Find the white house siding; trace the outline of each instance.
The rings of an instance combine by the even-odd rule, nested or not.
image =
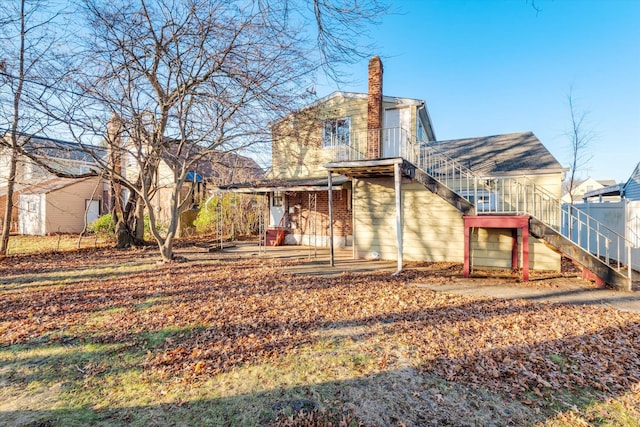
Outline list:
[[[18,219],[18,229],[20,234],[31,235],[46,235],[44,221],[40,219],[46,217],[46,194],[21,194],[19,197],[19,207],[21,214]]]
[[[464,262],[464,227],[462,214],[441,198],[416,183],[405,182],[402,186],[403,234],[403,256],[406,261],[455,262]],[[371,257],[375,252],[383,259],[397,259],[397,250],[395,220],[395,193],[392,179],[388,179],[356,180],[353,188],[354,230],[354,238],[357,256],[361,258]],[[474,266],[505,268],[511,268],[511,248],[512,243],[510,230],[478,229],[473,231],[472,237],[471,254]],[[547,270],[558,271],[560,267],[560,256],[536,238],[530,236],[529,250],[530,256],[530,268],[538,270]]]

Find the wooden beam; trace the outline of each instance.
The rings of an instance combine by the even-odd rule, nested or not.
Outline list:
[[[512,273],[517,273],[519,265],[518,264],[519,247],[518,246],[518,230],[519,229],[516,228],[512,229],[512,259],[511,261]]]
[[[470,274],[470,227],[465,224],[464,229],[464,256],[463,277],[468,278]]]
[[[470,252],[471,245],[470,238],[470,229],[476,227],[476,228],[499,229],[512,229],[512,247],[511,258],[512,270],[517,271],[518,265],[518,253],[517,230],[522,230],[522,243],[523,281],[529,281],[529,232],[530,216],[485,216],[463,215],[464,227],[464,262],[463,273],[464,277],[469,277],[471,269]]]

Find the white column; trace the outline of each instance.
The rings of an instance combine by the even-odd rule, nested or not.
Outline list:
[[[394,163],[395,202],[396,206],[396,222],[397,244],[397,271],[393,274],[397,274],[401,272],[403,267],[403,235],[402,212],[401,184],[402,176],[400,163]]]
[[[334,233],[333,226],[333,207],[332,190],[333,192],[332,183],[332,172],[328,170],[328,198],[329,220],[329,228],[330,234],[329,238],[330,254],[330,266],[335,266],[334,253],[334,246],[333,237]]]

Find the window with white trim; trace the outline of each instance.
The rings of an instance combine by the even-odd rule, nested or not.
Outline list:
[[[323,147],[330,147],[338,145],[349,145],[350,141],[350,118],[342,118],[338,119],[325,120],[323,123],[322,133]]]
[[[278,191],[277,191],[273,193],[272,206],[276,207],[280,207],[283,206],[284,202],[284,200],[283,193]]]

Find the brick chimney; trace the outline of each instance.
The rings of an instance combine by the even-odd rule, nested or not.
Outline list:
[[[380,158],[381,148],[381,144],[382,112],[383,68],[381,60],[377,55],[370,59],[368,67],[368,97],[367,120],[368,137],[367,142],[367,159],[376,159]]]

